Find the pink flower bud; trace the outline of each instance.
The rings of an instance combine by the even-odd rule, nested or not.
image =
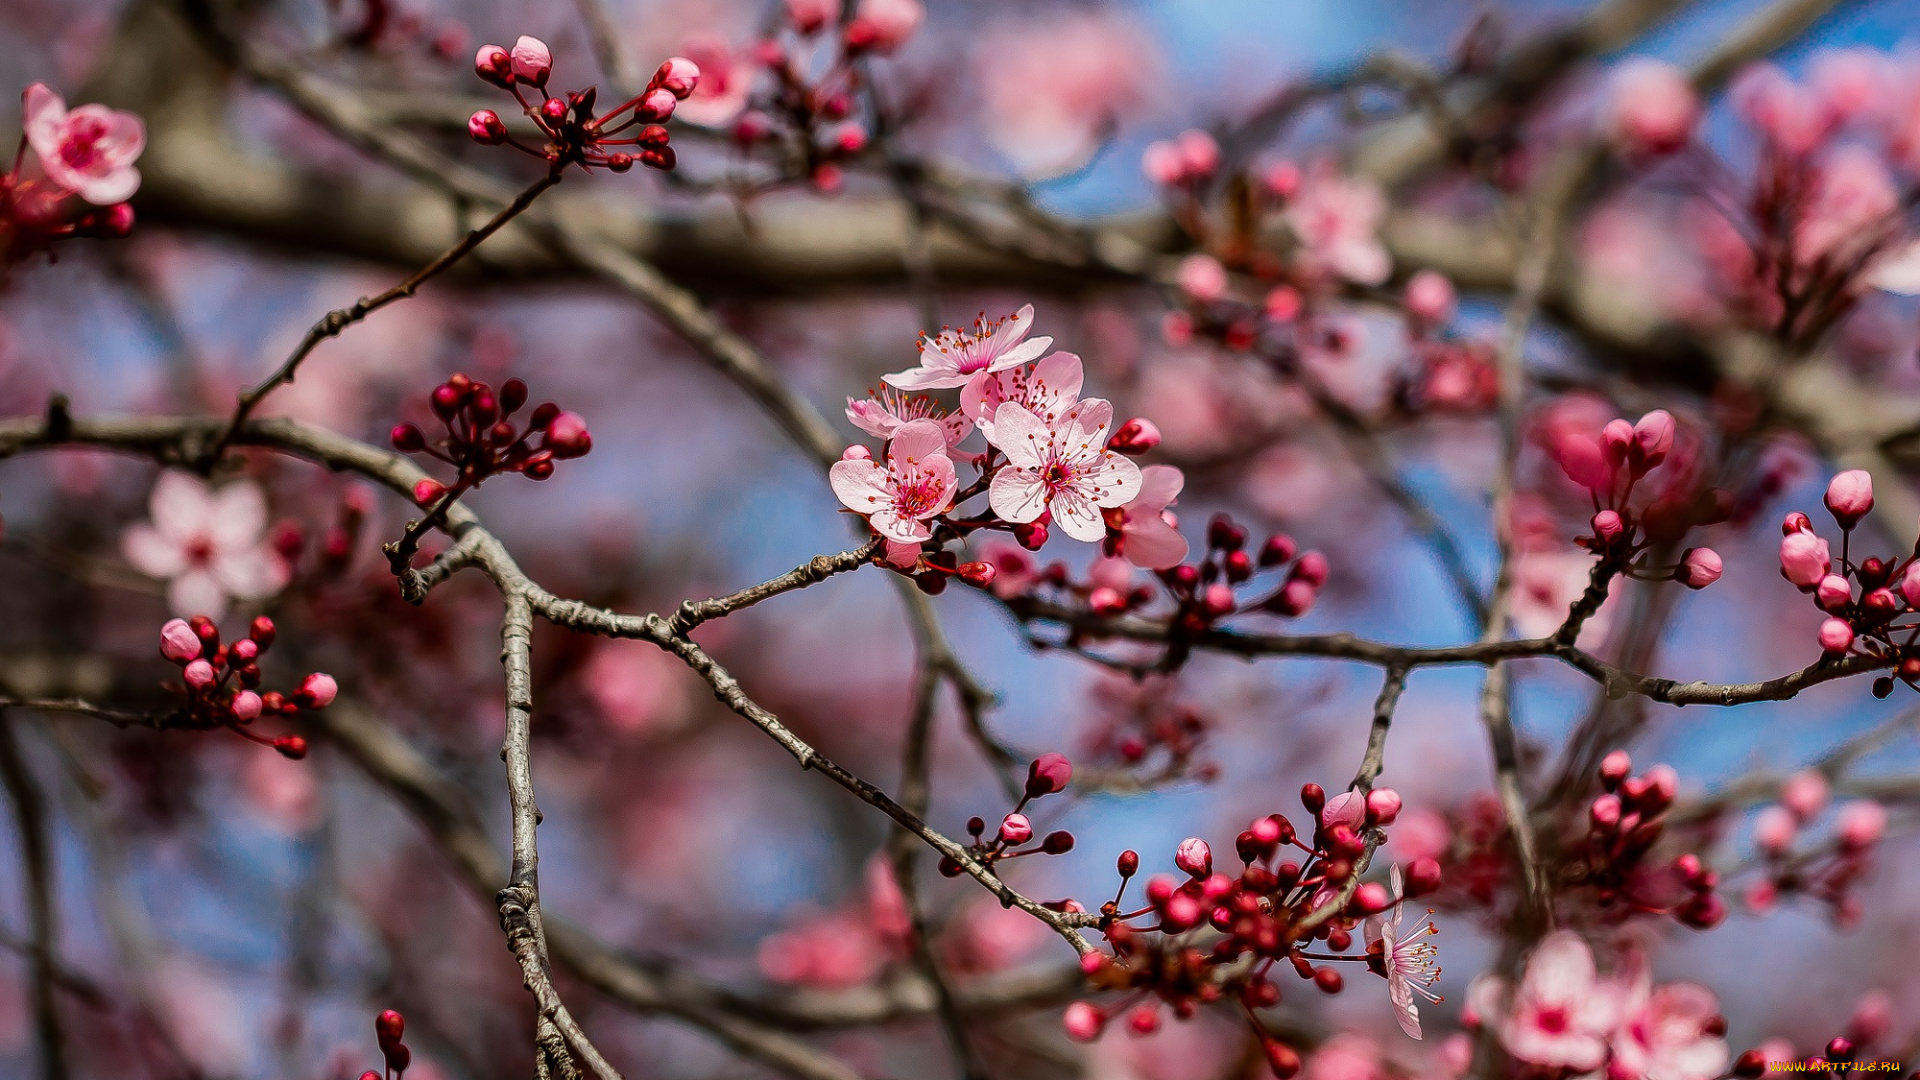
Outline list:
[[[185,664],[200,657],[202,650],[202,641],[185,620],[176,618],[162,625],[160,637],[160,650],[163,657],[177,664]]]
[[[308,675],[303,681],[295,694],[295,698],[302,707],[310,709],[318,709],[326,707],[335,700],[338,690],[337,682],[329,675],[316,672]]]
[[[634,115],[640,122],[649,124],[662,123],[672,117],[679,99],[671,92],[663,88],[649,91],[635,107]]]
[[[1888,816],[1883,805],[1873,800],[1859,800],[1848,803],[1840,809],[1835,825],[1835,834],[1844,849],[1857,852],[1872,846],[1884,836]]]
[[[1033,837],[1033,829],[1030,821],[1024,814],[1010,813],[1004,818],[999,830],[999,838],[1007,844],[1016,845],[1024,843]]]
[[[1590,823],[1593,830],[1600,833],[1610,833],[1618,828],[1622,815],[1621,799],[1617,796],[1609,793],[1597,797],[1590,806],[1589,815]]]
[[[195,659],[185,665],[183,676],[187,686],[197,689],[205,688],[215,682],[215,675],[211,664],[206,659]]]
[[[1088,607],[1092,614],[1102,618],[1109,618],[1126,613],[1128,604],[1126,596],[1118,590],[1109,586],[1100,586],[1091,590],[1088,596]]]
[[[1099,1037],[1107,1018],[1099,1008],[1085,1001],[1076,1001],[1068,1006],[1063,1016],[1063,1022],[1067,1035],[1076,1042],[1091,1042]]]
[[[446,485],[434,478],[424,478],[415,484],[413,490],[413,497],[417,504],[424,506],[430,505],[442,497],[447,490]]]
[[[1144,417],[1135,417],[1122,425],[1109,440],[1107,448],[1128,455],[1138,455],[1146,453],[1160,444],[1162,437],[1158,427]]]
[[[1376,788],[1367,793],[1365,801],[1367,819],[1375,824],[1385,826],[1393,823],[1402,809],[1402,799],[1393,788]]]
[[[1443,872],[1440,863],[1433,856],[1420,856],[1407,865],[1404,885],[1406,897],[1413,898],[1429,894],[1437,890],[1443,882]]]
[[[511,71],[515,81],[540,89],[546,85],[552,69],[552,56],[546,44],[538,39],[524,35],[519,37],[510,53]]]
[[[967,584],[977,588],[985,588],[991,585],[999,572],[993,563],[981,561],[962,563],[957,569],[958,576]]]
[[[1812,589],[1827,575],[1832,566],[1829,547],[1826,541],[1808,532],[1797,531],[1783,538],[1780,549],[1780,558],[1783,574],[1791,583],[1803,589]]]
[[[1350,903],[1350,908],[1353,913],[1361,915],[1372,915],[1385,910],[1393,905],[1393,898],[1386,887],[1376,882],[1368,882],[1363,884],[1356,890]]]
[[[1632,766],[1629,754],[1624,750],[1617,749],[1605,755],[1600,766],[1600,777],[1604,785],[1610,790],[1619,786],[1631,773]]]
[[[303,759],[308,754],[308,743],[304,737],[296,735],[276,737],[272,742],[272,747],[283,756],[293,760]],[[403,1052],[407,1049],[403,1046],[398,1049]]]
[[[842,460],[872,460],[872,452],[866,445],[855,444],[847,447],[842,456]]]
[[[1285,616],[1296,617],[1304,614],[1312,608],[1317,599],[1318,590],[1311,582],[1297,579],[1288,581],[1276,596],[1268,601],[1267,608]]]
[[[1071,780],[1073,770],[1070,760],[1065,756],[1056,752],[1050,752],[1039,756],[1030,763],[1025,792],[1029,798],[1037,798],[1065,790]]]
[[[1209,176],[1218,168],[1221,152],[1218,142],[1207,132],[1191,128],[1175,138],[1174,143],[1183,164],[1186,175],[1190,178],[1204,178]]]
[[[695,62],[683,56],[673,56],[666,60],[657,71],[652,81],[655,85],[666,90],[678,99],[684,100],[695,90],[701,77],[701,71]]]
[[[1823,650],[1829,653],[1837,654],[1846,652],[1854,640],[1854,632],[1846,621],[1836,618],[1829,618],[1822,623],[1818,630],[1817,639]]]
[[[1770,880],[1755,881],[1746,891],[1744,899],[1749,910],[1755,914],[1764,915],[1774,910],[1778,902],[1778,887]],[[1759,1076],[1765,1068],[1762,1061],[1752,1075]]]
[[[1853,597],[1850,583],[1840,575],[1828,574],[1817,584],[1814,594],[1817,606],[1830,613],[1837,612],[1850,603]]]
[[[572,411],[563,411],[556,416],[545,432],[543,445],[552,450],[556,458],[577,458],[589,452],[592,444],[591,437],[584,419]]]
[[[1915,562],[1909,566],[1903,574],[1899,583],[1900,594],[1905,598],[1910,607],[1920,609],[1920,562]]]
[[[1364,824],[1366,813],[1366,798],[1357,791],[1349,790],[1329,798],[1320,812],[1320,820],[1323,827],[1330,828],[1336,825],[1344,825],[1356,830]]]
[[[1864,470],[1855,469],[1841,472],[1831,480],[1824,499],[1826,506],[1843,529],[1851,529],[1871,511],[1874,505],[1873,487],[1870,474]]]
[[[1161,140],[1150,143],[1142,153],[1142,169],[1147,178],[1156,185],[1171,187],[1185,182],[1185,167],[1178,150],[1171,141]]]
[[[1298,193],[1303,176],[1300,167],[1293,162],[1283,161],[1268,168],[1262,177],[1268,192],[1276,198],[1284,201],[1290,199]]]
[[[1175,857],[1176,866],[1196,879],[1208,877],[1212,871],[1212,859],[1209,845],[1204,840],[1197,838],[1187,838],[1178,846]]]
[[[1655,410],[1643,416],[1633,429],[1633,440],[1632,457],[1637,471],[1644,472],[1661,464],[1670,451],[1674,441],[1676,424],[1672,415],[1664,410]]]
[[[253,691],[243,689],[236,694],[231,703],[231,710],[236,719],[242,722],[250,721],[258,717],[262,710],[262,698]]]
[[[1785,515],[1782,524],[1782,536],[1790,536],[1797,532],[1812,532],[1812,526],[1810,518],[1804,513],[1794,511]]]
[[[1685,552],[1676,573],[1676,579],[1691,589],[1702,589],[1719,580],[1724,570],[1722,558],[1710,548],[1701,547],[1689,549]]]
[[[1330,567],[1327,557],[1316,550],[1309,550],[1301,555],[1292,572],[1294,578],[1308,583],[1317,588],[1323,586],[1329,578]]]
[[[1656,764],[1643,774],[1648,786],[1648,796],[1642,796],[1640,807],[1643,813],[1649,816],[1673,802],[1678,793],[1679,775],[1675,769],[1665,764]]]
[[[1202,597],[1202,606],[1207,615],[1217,617],[1232,613],[1236,608],[1237,602],[1230,587],[1222,583],[1216,583],[1207,587]]]
[[[1868,991],[1860,998],[1846,1027],[1847,1035],[1855,1042],[1863,1045],[1877,1042],[1889,1033],[1893,1020],[1893,1000],[1885,990],[1874,989]]]
[[[1790,850],[1798,830],[1794,816],[1780,806],[1768,806],[1755,817],[1753,837],[1755,847],[1766,855],[1777,857],[1783,856]]]
[[[1700,115],[1699,99],[1685,73],[1670,64],[1637,56],[1620,64],[1614,71],[1605,124],[1608,136],[1625,151],[1639,155],[1664,155],[1680,149],[1690,140]]]
[[[1299,314],[1304,303],[1299,291],[1289,286],[1282,285],[1274,288],[1267,293],[1263,304],[1266,316],[1277,323],[1291,323]]]
[[[1821,771],[1814,769],[1806,769],[1795,773],[1784,782],[1779,798],[1780,804],[1802,823],[1810,821],[1818,816],[1825,808],[1831,796],[1829,781]]]
[[[1226,293],[1228,282],[1226,270],[1219,261],[1205,254],[1196,254],[1187,257],[1180,262],[1176,276],[1179,287],[1190,297],[1202,303],[1208,303],[1219,299]]]
[[[1634,427],[1623,419],[1616,419],[1607,423],[1602,430],[1601,440],[1607,460],[1615,466],[1625,462],[1630,451],[1634,444]]]
[[[1411,278],[1406,287],[1404,301],[1408,314],[1421,321],[1432,324],[1443,324],[1451,320],[1457,303],[1455,291],[1449,279],[1436,271],[1422,270]]]
[[[1198,925],[1206,914],[1199,900],[1185,893],[1177,893],[1168,900],[1161,914],[1162,925],[1170,932],[1178,933]]]
[[[501,46],[494,44],[480,46],[475,58],[475,72],[478,77],[496,86],[503,88],[510,86],[512,79],[512,60],[507,50]]]
[[[506,141],[508,137],[508,131],[498,115],[491,109],[480,109],[473,113],[468,122],[468,130],[471,138],[483,145],[497,145]],[[401,429],[395,428],[396,438]]]
[[[838,0],[786,0],[787,19],[801,35],[813,34],[838,15],[840,8]]]
[[[1625,532],[1624,524],[1619,514],[1612,510],[1602,510],[1593,516],[1590,523],[1596,538],[1604,543],[1611,543]]]

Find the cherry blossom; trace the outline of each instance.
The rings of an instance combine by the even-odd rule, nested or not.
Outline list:
[[[831,486],[845,507],[867,516],[871,527],[886,539],[910,545],[929,539],[933,533],[928,521],[949,509],[958,487],[953,463],[947,455],[945,430],[933,420],[915,420],[900,426],[889,445],[886,467],[869,460],[841,460],[830,468]]]
[[[1176,466],[1150,465],[1140,469],[1141,483],[1138,494],[1122,506],[1104,512],[1109,534],[1118,534],[1113,546],[1117,553],[1136,566],[1154,570],[1164,570],[1180,564],[1188,555],[1189,543],[1180,533],[1167,507],[1177,498],[1185,483],[1184,475]]]
[[[864,399],[849,398],[846,413],[849,420],[863,431],[884,439],[891,439],[908,423],[923,420],[932,421],[941,427],[949,454],[970,434],[975,422],[962,412],[950,413],[929,396],[905,394],[890,386],[882,386],[875,396]]]
[[[1034,307],[1028,303],[1007,319],[990,321],[978,320],[970,331],[947,328],[931,338],[922,338],[919,367],[886,375],[884,381],[905,391],[962,387],[977,373],[1004,371],[1035,360],[1045,353],[1053,339],[1045,335],[1028,340],[1034,317]]]
[[[872,50],[884,54],[897,50],[915,33],[926,15],[921,0],[860,0],[845,31],[846,44],[851,48]]]
[[[1492,1028],[1508,1052],[1518,1059],[1542,1066],[1585,1072],[1599,1068],[1608,1058],[1609,1039],[1619,1024],[1626,1000],[1620,986],[1597,975],[1592,951],[1576,932],[1559,929],[1542,940],[1528,960],[1518,987],[1510,987],[1502,977],[1488,974],[1475,981],[1469,991],[1470,1008]]]
[[[1614,69],[1606,118],[1607,134],[1626,150],[1643,155],[1665,154],[1681,148],[1690,138],[1701,113],[1698,98],[1684,72],[1669,64],[1646,58],[1633,58]]]
[[[1425,938],[1439,932],[1429,919],[1433,912],[1412,926],[1403,929],[1404,905],[1404,883],[1401,868],[1397,863],[1390,870],[1390,887],[1394,902],[1389,914],[1367,917],[1365,930],[1369,954],[1378,953],[1377,970],[1386,976],[1397,1022],[1405,1034],[1414,1039],[1422,1039],[1422,1032],[1415,995],[1435,1004],[1443,1000],[1428,989],[1440,978],[1440,970],[1436,964],[1437,948]]]
[[[1391,259],[1376,235],[1386,209],[1385,197],[1379,187],[1367,179],[1343,177],[1325,162],[1307,173],[1298,195],[1286,212],[1287,221],[1304,249],[1304,258],[1334,274],[1360,284],[1377,285],[1385,282],[1391,271]]]
[[[172,470],[161,473],[150,497],[150,522],[133,525],[122,536],[122,553],[130,564],[147,576],[168,580],[168,604],[177,615],[206,614],[216,617],[227,610],[230,599],[255,600],[274,595],[287,585],[291,570],[267,539],[267,507],[264,492],[253,480],[239,479],[216,489],[192,474]]]
[[[1081,408],[1051,427],[1016,401],[1000,405],[994,417],[995,444],[1007,457],[1008,465],[995,473],[989,489],[990,506],[1006,521],[1018,523],[1034,522],[1047,512],[1070,538],[1091,542],[1103,538],[1106,528],[1100,510],[1124,505],[1141,491],[1141,468],[1123,456],[1105,448],[1112,417],[1111,405],[1099,399],[1089,399]]]
[[[747,107],[755,81],[760,69],[751,52],[732,50],[724,39],[710,34],[697,34],[686,39],[680,52],[699,68],[699,78],[690,95],[675,108],[674,115],[679,120],[706,127],[725,127],[733,123]]]
[[[23,92],[23,125],[26,140],[33,149],[49,179],[95,205],[106,206],[127,201],[139,187],[141,177],[134,165],[145,145],[145,127],[138,116],[91,103],[69,111],[60,95],[42,83],[33,83]]]
[[[1047,14],[1039,24],[1029,20],[988,30],[979,47],[980,88],[984,98],[986,139],[1025,176],[1054,176],[1083,165],[1120,121],[1148,100],[1157,66],[1153,41],[1130,18],[1110,10],[1071,10]]]
[[[994,438],[993,420],[1000,406],[1009,401],[1018,403],[1048,425],[1061,424],[1078,402],[1084,379],[1083,364],[1076,354],[1056,351],[1029,367],[1024,365],[1000,372],[982,372],[975,375],[961,388],[960,409],[991,443]]]
[[[1731,1057],[1726,1041],[1713,1031],[1718,1018],[1718,1002],[1708,989],[1691,983],[1671,983],[1650,989],[1644,964],[1637,964],[1638,970],[1624,1014],[1625,1018],[1612,1037],[1609,1074],[1621,1080],[1711,1080],[1722,1075]]]

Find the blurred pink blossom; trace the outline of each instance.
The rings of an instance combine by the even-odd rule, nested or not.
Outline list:
[[[1299,193],[1286,212],[1287,221],[1303,248],[1303,259],[1324,271],[1360,284],[1377,285],[1383,283],[1391,272],[1391,259],[1376,235],[1386,209],[1385,195],[1372,180],[1342,176],[1331,163],[1322,161],[1307,173]]]
[[[1111,9],[1071,9],[987,30],[976,53],[984,104],[985,133],[989,143],[1027,177],[1057,176],[1082,166],[1121,123],[1147,103],[1159,69],[1155,45],[1128,15]]]
[[[134,164],[145,147],[145,127],[138,116],[91,103],[69,111],[60,95],[37,81],[23,92],[23,133],[49,179],[93,204],[104,206],[127,201],[139,187],[140,175]]]
[[[673,114],[676,119],[703,126],[723,127],[731,124],[746,108],[759,69],[750,50],[734,51],[725,39],[713,34],[701,33],[688,36],[678,51],[699,66],[700,76],[691,94],[676,106]]]
[[[182,616],[202,614],[217,618],[226,612],[230,598],[247,600],[267,598],[283,589],[290,578],[290,568],[267,540],[267,503],[261,487],[249,478],[232,481],[216,490],[197,476],[169,469],[158,477],[150,498],[151,522],[130,526],[122,536],[122,555],[141,573],[169,581],[168,597],[171,610]]]

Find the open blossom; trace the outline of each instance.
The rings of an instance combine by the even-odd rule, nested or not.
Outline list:
[[[830,485],[845,506],[868,517],[870,525],[884,538],[908,545],[931,538],[930,520],[949,509],[958,486],[953,463],[946,453],[946,436],[940,425],[930,420],[916,420],[900,426],[890,443],[885,468],[867,458],[837,461],[830,470]]]
[[[1379,950],[1379,971],[1386,976],[1396,1019],[1404,1033],[1415,1040],[1423,1038],[1415,995],[1433,1003],[1441,1001],[1428,988],[1439,980],[1440,970],[1436,963],[1437,949],[1427,938],[1439,932],[1427,916],[1410,927],[1403,927],[1404,907],[1403,873],[1396,863],[1390,871],[1391,891],[1395,901],[1388,916],[1368,916],[1365,928],[1369,954]]]
[[[144,123],[135,115],[91,103],[69,111],[61,97],[42,83],[33,83],[23,93],[23,131],[49,179],[91,203],[104,206],[124,202],[136,193],[141,177],[134,164],[145,146]]]
[[[1105,447],[1112,418],[1111,404],[1091,398],[1061,422],[1050,426],[1017,402],[1001,404],[994,418],[994,444],[1007,456],[1008,464],[995,473],[989,489],[990,505],[1006,522],[1031,523],[1047,512],[1069,537],[1086,542],[1098,541],[1106,534],[1102,509],[1121,506],[1138,494],[1142,485],[1141,470],[1133,462]]]
[[[1084,379],[1083,364],[1076,354],[1056,351],[1030,367],[1024,365],[1000,372],[983,372],[974,376],[961,390],[960,410],[990,442],[994,439],[993,420],[1000,406],[1008,401],[1017,402],[1049,426],[1062,423],[1077,403]]]
[[[1135,114],[1154,88],[1158,65],[1153,40],[1127,15],[1110,10],[1069,10],[1047,11],[1041,22],[1007,23],[985,32],[977,52],[980,90],[984,98],[985,138],[1026,177],[1058,175],[1084,165],[1122,119]]]
[[[1823,258],[1844,259],[1863,254],[1862,241],[1875,242],[1887,231],[1900,199],[1881,157],[1859,146],[1844,146],[1835,150],[1819,167],[1812,194],[1795,226],[1793,240],[1795,257],[1804,264]]]
[[[723,127],[732,123],[745,110],[759,69],[749,51],[733,51],[724,39],[712,34],[698,34],[689,37],[682,45],[681,53],[699,67],[700,76],[690,95],[676,107],[673,114],[676,119],[707,127]]]
[[[262,490],[253,480],[236,480],[216,490],[192,474],[172,470],[161,473],[150,497],[151,522],[131,526],[122,537],[123,556],[141,573],[169,581],[168,602],[177,615],[204,614],[214,617],[226,612],[230,598],[248,600],[268,597],[284,588],[290,577],[289,568],[267,539],[267,506]]]
[[[1599,1068],[1608,1058],[1610,1037],[1619,1025],[1625,1001],[1621,988],[1598,975],[1591,950],[1576,932],[1561,929],[1544,938],[1528,961],[1518,988],[1512,988],[1499,976],[1482,976],[1469,991],[1470,1008],[1493,1029],[1508,1052],[1518,1059],[1539,1065],[1585,1072]]]
[[[1310,172],[1286,214],[1288,224],[1304,248],[1307,258],[1337,275],[1360,284],[1377,285],[1385,282],[1391,271],[1391,259],[1376,235],[1386,209],[1385,196],[1371,180],[1343,177],[1324,164]]]
[[[923,395],[907,395],[891,387],[882,387],[876,396],[865,399],[848,399],[846,414],[851,422],[867,433],[885,439],[892,439],[904,425],[916,421],[931,421],[940,426],[949,452],[968,436],[974,425],[971,419],[959,413],[949,413],[930,397]]]
[[[1624,1018],[1611,1040],[1610,1076],[1623,1080],[1709,1080],[1722,1075],[1730,1059],[1729,1049],[1724,1039],[1712,1032],[1718,1016],[1718,1004],[1713,993],[1705,988],[1691,983],[1672,983],[1649,989],[1647,972],[1641,967],[1628,1000]]]
[[[1034,317],[1034,307],[1029,303],[1009,318],[988,322],[983,319],[976,322],[970,332],[948,328],[931,338],[922,338],[919,367],[884,376],[885,382],[904,390],[946,389],[964,386],[976,373],[1004,371],[1037,359],[1052,345],[1050,335],[1027,339]]]
[[[1184,485],[1184,474],[1175,466],[1151,465],[1140,469],[1141,484],[1138,494],[1129,502],[1105,513],[1108,528],[1119,534],[1118,553],[1134,565],[1153,570],[1163,570],[1179,565],[1190,551],[1188,541],[1179,532],[1166,508],[1176,499]]]

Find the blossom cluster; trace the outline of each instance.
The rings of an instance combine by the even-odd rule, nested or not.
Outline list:
[[[557,461],[585,456],[593,444],[583,418],[548,401],[536,406],[521,429],[511,419],[528,401],[528,388],[521,379],[507,379],[496,392],[490,385],[457,372],[433,390],[429,398],[430,409],[445,427],[445,436],[430,441],[419,425],[406,421],[392,428],[390,443],[402,453],[422,453],[453,466],[458,472],[451,486],[432,477],[419,481],[414,488],[414,500],[423,506],[449,503],[495,474],[516,472],[536,481],[551,477]]]
[[[202,730],[225,729],[255,743],[271,747],[286,757],[300,759],[307,753],[307,739],[297,734],[264,737],[251,727],[262,716],[293,717],[303,710],[320,710],[333,703],[339,689],[332,676],[317,672],[307,675],[293,693],[257,692],[263,678],[258,662],[274,643],[276,631],[273,621],[263,615],[252,620],[247,636],[223,646],[215,621],[202,615],[189,620],[176,618],[163,625],[160,635],[160,653],[181,668],[182,684],[174,688],[185,697],[177,722],[179,726]]]
[[[1283,1080],[1300,1072],[1299,1051],[1267,1032],[1255,1012],[1281,1002],[1283,990],[1271,977],[1281,963],[1325,994],[1340,993],[1346,984],[1337,962],[1359,963],[1386,979],[1397,1019],[1409,1036],[1421,1036],[1416,999],[1441,1000],[1429,990],[1439,977],[1430,923],[1403,924],[1403,900],[1432,892],[1442,883],[1439,864],[1427,856],[1391,873],[1390,884],[1359,880],[1365,864],[1401,811],[1401,797],[1391,789],[1349,790],[1331,798],[1311,783],[1302,789],[1302,803],[1315,822],[1309,843],[1282,813],[1255,819],[1234,841],[1243,869],[1237,876],[1217,871],[1207,842],[1192,837],[1179,844],[1173,861],[1184,876],[1155,875],[1145,885],[1145,907],[1123,911],[1127,885],[1140,869],[1139,854],[1127,850],[1117,860],[1121,884],[1114,899],[1101,905],[1099,927],[1112,949],[1083,956],[1083,969],[1094,987],[1123,994],[1112,1006],[1076,1001],[1063,1017],[1069,1035],[1082,1041],[1097,1038],[1111,1018],[1125,1013],[1129,1030],[1142,1035],[1157,1029],[1162,1004],[1183,1020],[1205,1003],[1228,1002],[1239,1005],[1264,1047],[1270,1067]],[[1363,923],[1367,942],[1359,952],[1349,952]],[[1330,952],[1308,952],[1314,941],[1324,942]]]
[[[985,838],[986,822],[980,817],[971,818],[967,824],[967,832],[973,839],[967,854],[975,861],[988,868],[1009,859],[1036,854],[1061,855],[1073,850],[1075,839],[1070,832],[1059,830],[1048,833],[1036,847],[1020,848],[1034,839],[1035,830],[1025,808],[1037,799],[1064,791],[1071,781],[1073,770],[1070,760],[1058,753],[1047,753],[1031,761],[1021,798],[1011,811],[1003,817],[991,839]],[[951,857],[943,857],[938,868],[944,876],[955,877],[962,873],[962,866]]]
[[[405,1021],[402,1013],[389,1009],[381,1011],[375,1018],[375,1029],[377,1042],[382,1052],[384,1063],[384,1073],[368,1070],[362,1073],[359,1080],[398,1080],[413,1061],[411,1050],[404,1042]]]
[[[139,187],[140,175],[134,164],[146,145],[144,125],[137,115],[93,103],[69,110],[60,95],[42,83],[32,83],[23,93],[23,151],[10,171],[0,176],[0,267],[11,265],[52,247],[57,241],[73,237],[125,238],[132,230],[135,215],[128,201]]]
[[[547,140],[537,148],[515,139],[497,113],[488,108],[475,111],[467,122],[470,136],[483,145],[508,145],[548,162],[556,169],[575,164],[584,169],[604,167],[614,172],[627,172],[636,161],[653,169],[671,170],[677,161],[664,122],[672,116],[678,103],[692,94],[701,76],[698,66],[684,57],[673,57],[662,63],[641,93],[597,115],[597,87],[552,95],[546,90],[554,65],[549,47],[539,39],[522,35],[511,50],[495,44],[481,45],[474,60],[478,77],[512,94],[525,114]],[[539,94],[536,102],[529,91]]]
[[[1850,927],[1862,917],[1861,902],[1853,890],[1869,870],[1871,853],[1886,832],[1888,811],[1881,803],[1870,799],[1852,800],[1839,808],[1832,823],[1830,844],[1795,846],[1802,834],[1822,816],[1831,799],[1831,787],[1824,773],[1811,768],[1794,774],[1782,785],[1777,801],[1763,808],[1754,818],[1752,836],[1754,847],[1761,856],[1760,877],[1748,886],[1744,895],[1748,907],[1757,913],[1771,912],[1783,898],[1802,895],[1827,906],[1836,924]]]
[[[1870,657],[1895,670],[1875,681],[1872,692],[1882,699],[1892,693],[1897,680],[1920,689],[1920,654],[1911,652],[1913,623],[1901,623],[1900,618],[1920,611],[1920,556],[1852,559],[1853,530],[1874,508],[1872,479],[1865,470],[1847,470],[1831,479],[1824,502],[1842,532],[1841,552],[1836,563],[1830,543],[1815,532],[1810,518],[1802,512],[1790,512],[1783,520],[1779,557],[1782,576],[1804,593],[1828,616],[1818,625],[1817,641],[1828,658],[1856,655]]]
[[[1728,911],[1717,891],[1718,875],[1695,854],[1682,854],[1662,864],[1649,857],[1665,831],[1664,813],[1672,806],[1678,787],[1678,774],[1670,766],[1657,765],[1638,776],[1631,775],[1632,762],[1626,751],[1616,750],[1604,757],[1598,773],[1604,791],[1588,804],[1587,835],[1570,851],[1567,885],[1591,888],[1593,900],[1600,910],[1621,919],[1634,914],[1669,914],[1684,924],[1704,931],[1720,924]]]

